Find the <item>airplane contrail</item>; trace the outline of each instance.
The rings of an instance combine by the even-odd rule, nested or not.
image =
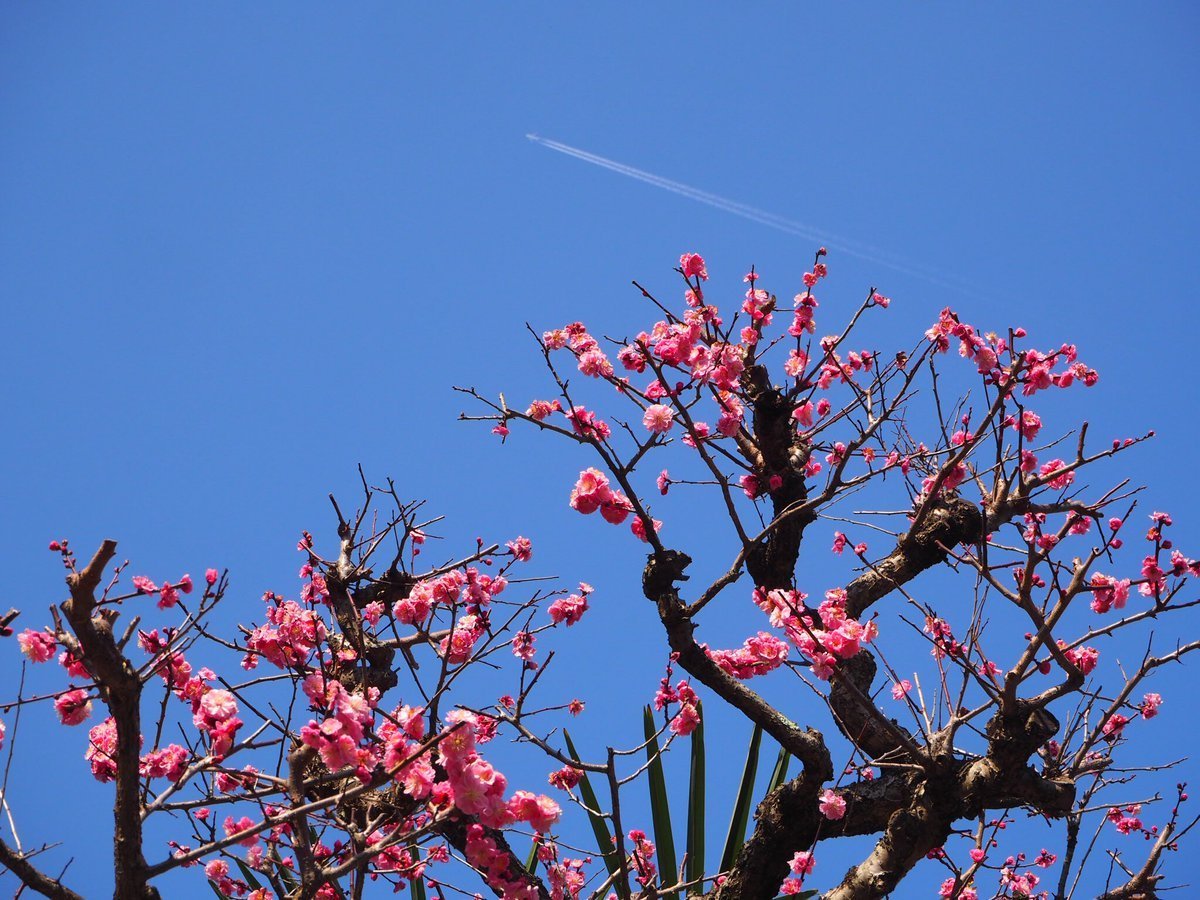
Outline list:
[[[525,138],[540,145],[580,160],[637,180],[757,223],[818,243],[841,252],[950,289],[981,296],[973,289],[952,276],[912,264],[880,249],[849,240],[803,223],[617,162],[569,145],[530,133]]]

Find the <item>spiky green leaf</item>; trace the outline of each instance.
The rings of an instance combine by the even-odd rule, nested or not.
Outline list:
[[[698,701],[697,708],[700,720],[690,737],[691,743],[691,762],[689,778],[689,799],[687,829],[687,860],[685,876],[688,882],[699,881],[705,874],[705,775],[704,720],[702,707]],[[703,886],[699,884],[687,890],[689,894],[703,894]]]
[[[289,891],[295,891],[300,885],[293,870],[283,865],[282,858],[279,853],[276,845],[272,843],[270,846],[269,857],[275,864],[275,872],[279,879],[286,884]]]
[[[790,753],[786,750],[781,748],[773,771],[767,787],[768,793],[776,789],[786,780],[787,772],[790,762]]]
[[[752,806],[762,734],[762,727],[756,724],[753,730],[738,791],[736,796],[720,866],[720,872],[726,872],[733,866],[745,842],[747,829]]]
[[[656,735],[656,729],[651,708],[648,704],[644,709],[644,729],[648,767],[648,786],[661,884],[674,884],[679,873],[676,858],[669,804],[661,754]],[[661,895],[671,900],[677,900],[678,893],[673,892]]]
[[[253,871],[240,859],[235,859],[235,863],[241,872],[245,880],[252,888],[257,890],[262,888],[261,884],[257,879]]]
[[[598,814],[600,807],[586,772],[581,771],[579,786],[581,796],[588,809],[589,818],[597,844],[598,850],[610,875],[615,877],[613,886],[619,897],[624,898],[629,897],[628,885],[622,882],[619,876],[620,866],[614,846],[612,836],[603,817]],[[563,734],[569,757],[576,762],[582,762],[568,733],[565,728]]]

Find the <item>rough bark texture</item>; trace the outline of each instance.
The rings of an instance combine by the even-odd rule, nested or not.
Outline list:
[[[113,635],[116,610],[97,607],[95,593],[106,567],[116,553],[116,541],[105,540],[85,569],[68,577],[67,582],[71,595],[62,608],[99,687],[101,696],[114,720],[117,734],[114,815],[114,857],[115,897],[119,900],[158,900],[160,894],[149,882],[149,869],[143,854],[139,762],[142,736],[140,710],[142,684],[134,667],[122,654]]]
[[[930,511],[918,531],[903,535],[889,555],[847,586],[847,615],[858,619],[876,602],[924,571],[947,560],[947,550],[965,542],[973,542],[982,538],[983,518],[977,506],[957,496],[950,496]]]

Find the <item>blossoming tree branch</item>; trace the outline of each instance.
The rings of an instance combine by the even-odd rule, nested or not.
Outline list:
[[[647,552],[641,588],[662,627],[664,678],[647,689],[645,741],[626,748],[576,748],[564,726],[586,700],[555,698],[552,639],[586,617],[593,589],[557,590],[524,573],[534,548],[524,537],[467,547],[460,555],[426,563],[438,518],[366,477],[351,510],[331,496],[333,526],[324,540],[303,532],[297,596],[264,593],[260,610],[228,634],[214,628],[212,613],[229,591],[225,572],[156,580],[117,560],[117,544],[107,540],[82,564],[67,539],[50,543],[66,567],[68,595],[42,622],[33,608],[0,619],[30,663],[62,666],[59,690],[0,701],[0,737],[13,760],[24,706],[50,703],[96,780],[114,785],[113,874],[117,898],[155,898],[160,877],[185,867],[222,898],[347,898],[406,889],[419,898],[486,891],[513,898],[709,896],[721,900],[819,892],[832,900],[893,896],[918,865],[940,872],[940,897],[1071,897],[1086,867],[1109,867],[1106,899],[1154,897],[1187,830],[1186,793],[1139,798],[1125,747],[1147,734],[1164,700],[1151,685],[1156,669],[1183,660],[1200,642],[1161,638],[1153,626],[1200,602],[1189,592],[1200,566],[1172,544],[1170,514],[1137,510],[1137,489],[1110,469],[1146,436],[1095,441],[1084,423],[1044,424],[1037,405],[1051,391],[1085,391],[1099,379],[1069,344],[1040,349],[1023,329],[986,333],[944,309],[924,335],[885,351],[861,345],[862,322],[885,314],[890,300],[872,289],[835,333],[817,339],[818,290],[828,273],[822,248],[792,302],[782,305],[751,270],[740,307],[723,310],[709,300],[705,260],[690,252],[679,260],[680,305],[638,287],[657,321],[623,341],[597,337],[579,322],[535,334],[547,375],[547,393],[518,405],[464,388],[496,435],[532,428],[579,458],[580,475],[562,494],[588,528],[623,527]],[[776,776],[750,815],[753,772],[743,781],[725,854],[705,864],[694,771],[687,849],[676,855],[662,772],[664,754],[699,740],[707,706],[737,713],[782,750]],[[82,896],[70,877],[43,865],[43,848],[24,845],[9,814],[0,862],[27,889],[56,899]],[[685,492],[690,518],[722,519],[729,542],[694,585],[688,520],[658,513]],[[492,741],[501,734],[536,758],[546,777],[517,786],[497,769]],[[863,856],[846,871],[820,864],[831,841],[865,838]],[[817,584],[801,553],[832,555],[847,577],[839,584]],[[706,614],[724,604],[746,610],[744,634],[705,628]],[[1030,816],[1054,825],[1054,846],[1020,846]],[[890,650],[903,640],[923,642],[919,671],[898,668]],[[628,797],[650,784],[653,822],[633,821]],[[756,688],[774,678],[799,687],[783,705]],[[837,523],[832,545],[811,546],[820,521]],[[151,822],[174,833],[166,843],[149,840]]]

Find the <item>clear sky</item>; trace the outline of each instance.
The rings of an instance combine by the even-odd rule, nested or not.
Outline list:
[[[226,565],[234,577],[230,616],[256,616],[262,590],[294,591],[299,529],[333,537],[326,493],[352,494],[359,465],[450,516],[447,538],[531,536],[542,572],[597,585],[589,647],[606,648],[567,670],[596,681],[577,731],[593,747],[632,741],[662,664],[660,632],[638,589],[641,550],[570,513],[564,495],[581,461],[554,443],[519,437],[503,448],[483,429],[457,423],[456,383],[528,398],[545,384],[524,323],[540,329],[584,318],[600,333],[627,333],[653,321],[629,279],[676,290],[669,270],[683,250],[701,251],[729,305],[751,263],[781,295],[792,293],[816,243],[582,162],[525,139],[530,131],[878,249],[910,270],[937,270],[938,282],[834,251],[827,302],[855,304],[872,284],[895,299],[888,324],[907,345],[949,304],[983,327],[1027,326],[1046,346],[1073,339],[1103,381],[1060,406],[1064,421],[1088,417],[1099,434],[1132,435],[1156,427],[1158,439],[1126,459],[1127,475],[1150,484],[1143,506],[1175,513],[1180,544],[1200,556],[1194,377],[1197,172],[1198,14],[1193,4],[1059,4],[619,5],[8,4],[0,6],[0,288],[5,329],[0,541],[9,571],[0,604],[23,607],[21,627],[42,625],[47,605],[62,599],[61,570],[46,541],[67,535],[83,554],[105,536],[153,578]],[[82,730],[68,734],[32,717],[15,765],[40,777],[16,784],[11,799],[25,841],[92,838],[71,871],[102,873],[109,794],[85,773]],[[1192,726],[1194,666],[1165,674],[1162,739]],[[10,696],[18,670],[14,645],[0,655],[0,682]]]

